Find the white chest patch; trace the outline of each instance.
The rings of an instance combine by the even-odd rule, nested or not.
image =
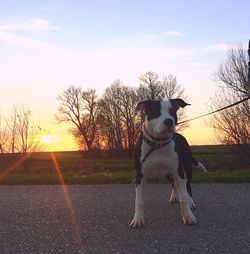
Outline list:
[[[148,176],[165,176],[169,173],[173,173],[173,171],[177,171],[178,165],[178,157],[176,152],[175,151],[174,146],[175,146],[173,141],[171,141],[168,145],[163,147],[159,149],[155,149],[147,158],[142,164],[142,166],[141,170],[143,175],[147,177]],[[144,142],[143,143],[142,145],[141,162],[151,148],[149,145]]]

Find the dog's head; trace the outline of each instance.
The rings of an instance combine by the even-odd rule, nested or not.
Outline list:
[[[191,105],[180,99],[170,99],[168,100],[156,101],[148,100],[140,102],[137,106],[137,110],[145,113],[144,127],[150,136],[157,139],[163,139],[168,138],[174,134],[176,130],[177,118],[177,111],[180,107],[183,108],[188,105]]]

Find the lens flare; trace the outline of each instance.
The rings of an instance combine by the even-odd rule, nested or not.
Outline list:
[[[81,237],[79,224],[77,221],[76,217],[76,213],[75,209],[73,205],[72,198],[71,198],[69,190],[65,182],[63,175],[56,157],[54,153],[52,151],[51,153],[51,157],[56,174],[58,178],[64,194],[65,203],[69,212],[71,222],[76,234],[76,241],[82,251],[83,251],[83,242]]]
[[[24,155],[21,155],[19,159],[15,161],[2,172],[1,171],[0,178],[0,182],[5,181],[3,180],[7,177],[19,167],[28,157],[25,153]]]

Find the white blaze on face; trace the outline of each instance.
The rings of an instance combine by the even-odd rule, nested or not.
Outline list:
[[[149,131],[153,133],[151,133],[154,137],[158,137],[163,138],[171,136],[175,131],[175,120],[173,115],[171,114],[170,114],[172,107],[172,105],[170,101],[168,100],[163,101],[159,102],[159,107],[155,107],[154,110],[158,110],[158,112],[154,112],[157,117],[153,118],[148,121],[146,121],[146,126]],[[166,119],[174,121],[173,122],[173,126],[171,127],[167,126],[165,123]]]

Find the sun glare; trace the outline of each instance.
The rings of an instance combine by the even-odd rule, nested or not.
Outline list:
[[[43,136],[41,139],[44,143],[51,144],[53,140],[54,139],[50,136]]]

